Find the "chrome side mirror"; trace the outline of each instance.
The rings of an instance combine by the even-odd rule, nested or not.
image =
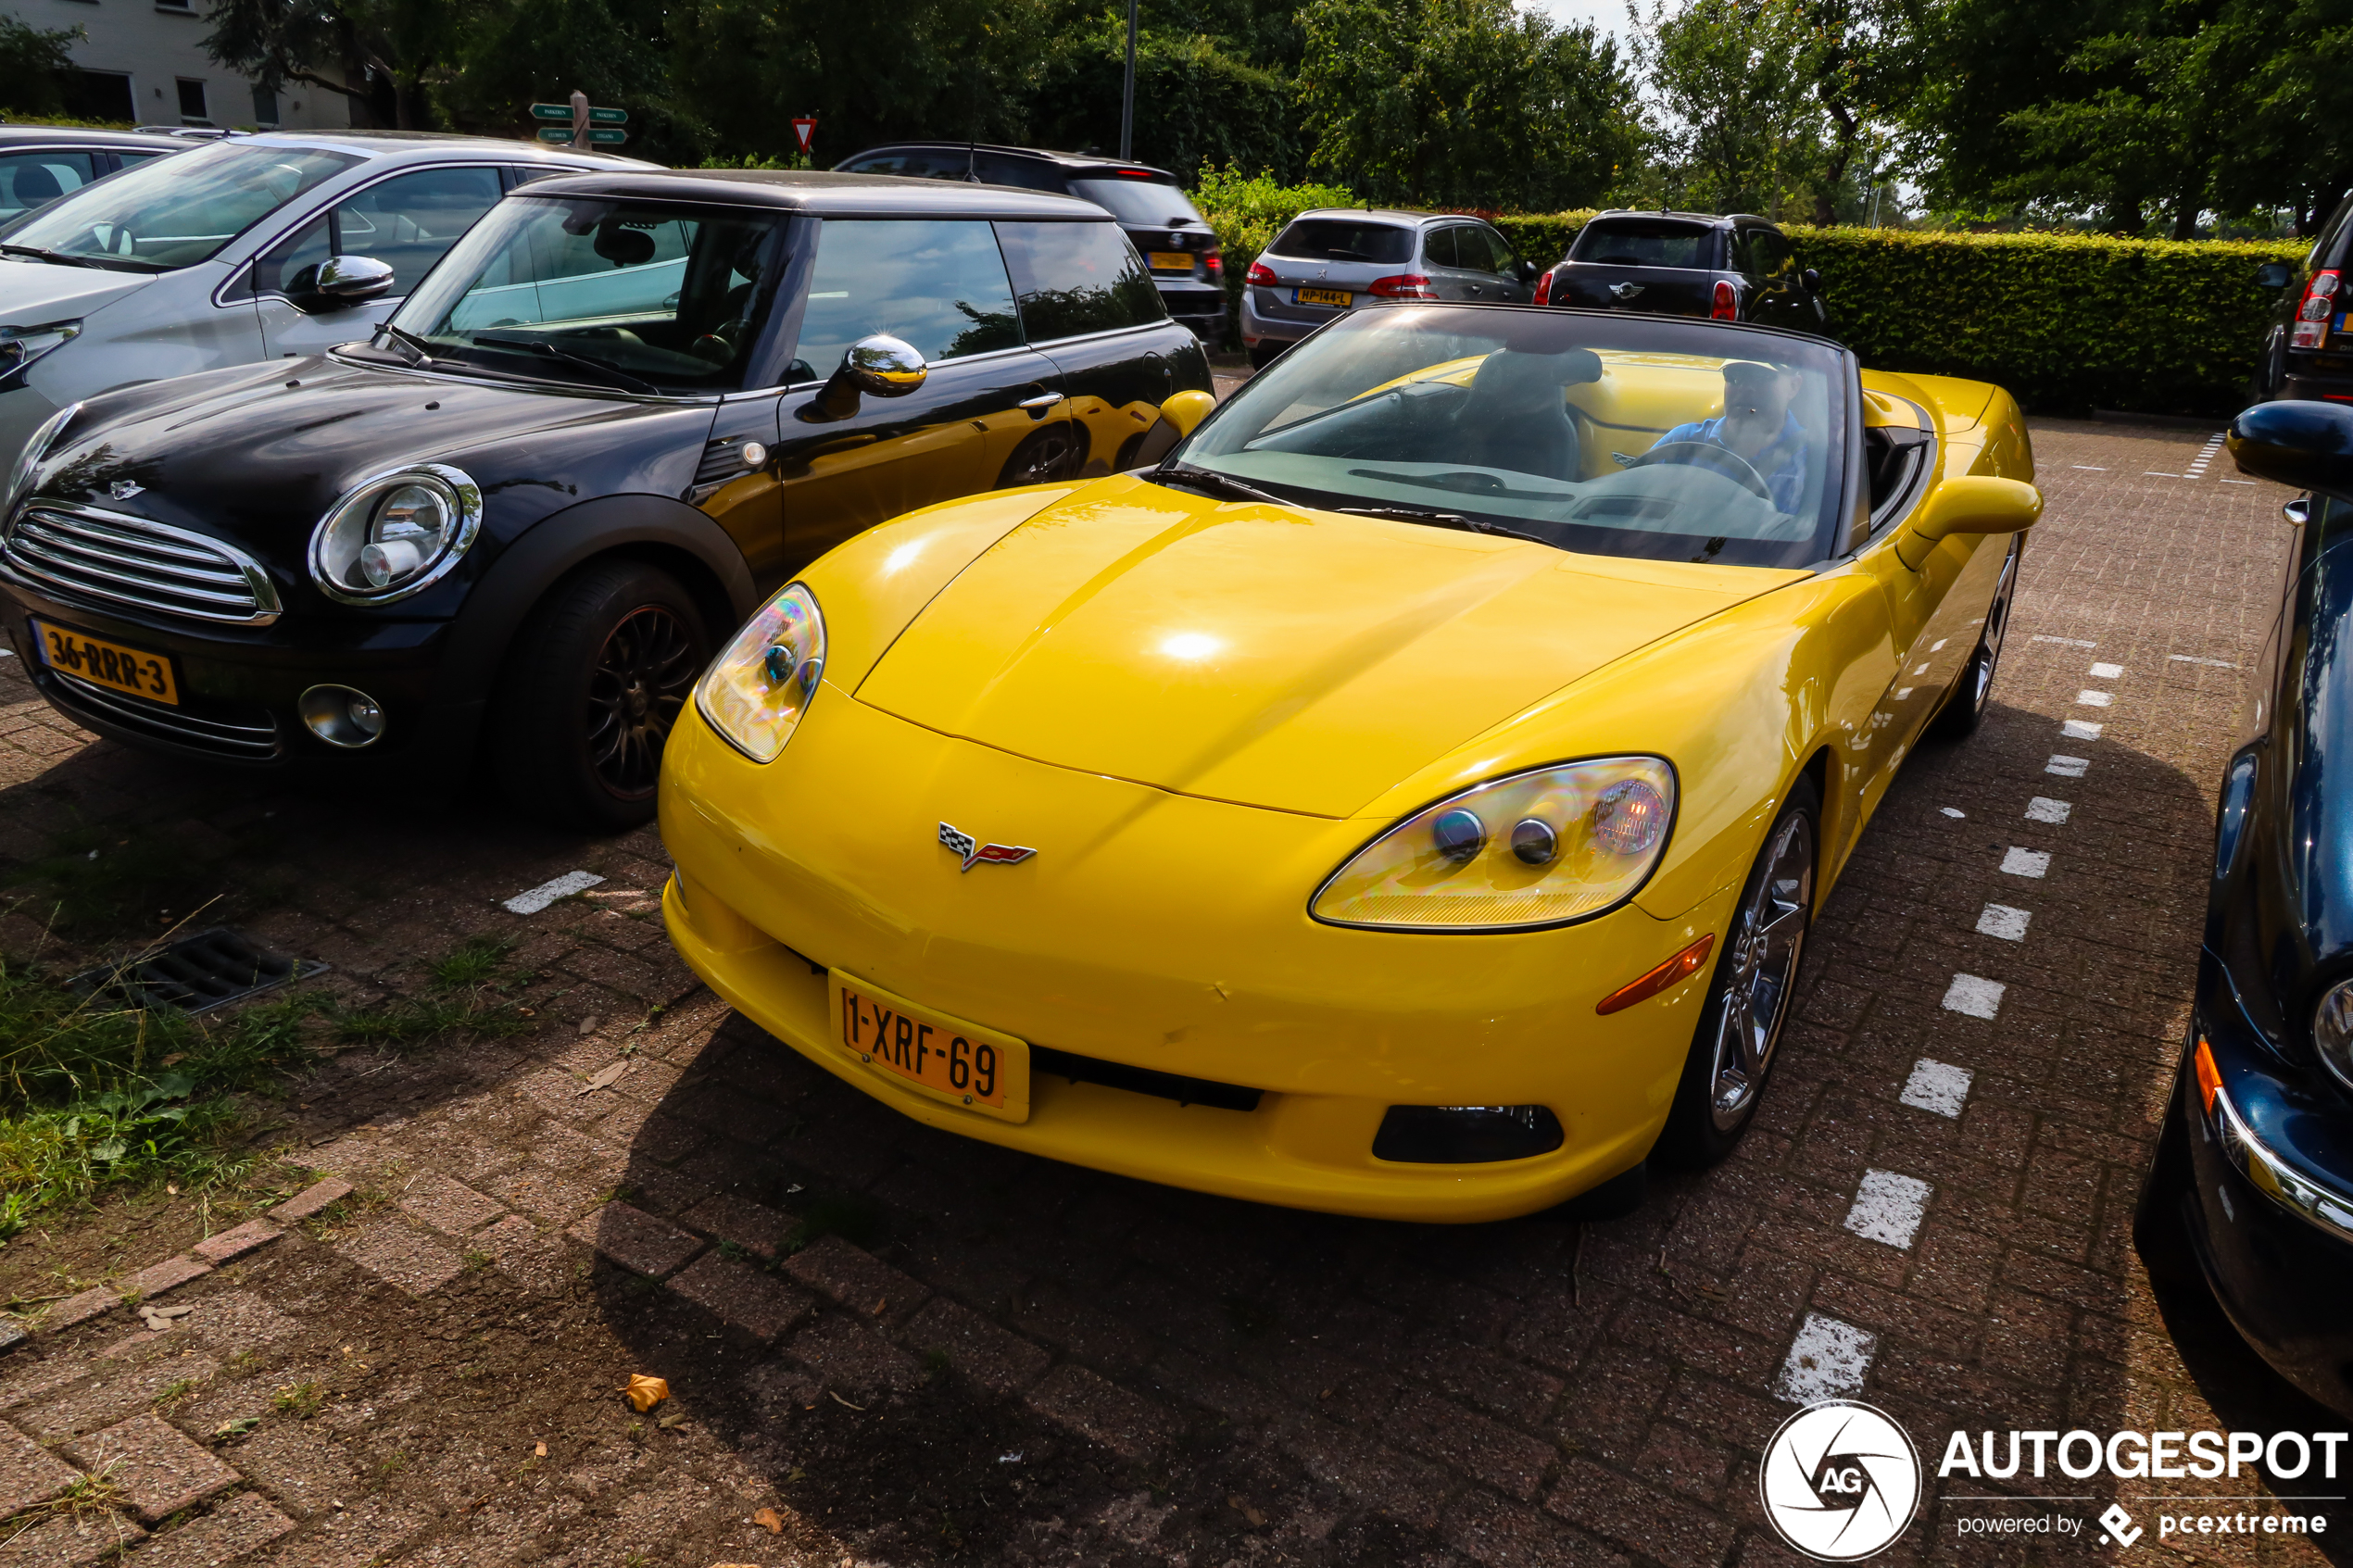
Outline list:
[[[363,256],[337,255],[321,263],[303,297],[304,307],[317,312],[345,308],[383,296],[392,289],[396,279],[393,267],[380,260]]]
[[[862,393],[886,397],[906,396],[923,387],[929,369],[919,352],[902,340],[885,334],[872,334],[856,341],[844,355],[841,363],[812,401],[799,412],[802,420],[831,420],[848,418],[858,410]]]

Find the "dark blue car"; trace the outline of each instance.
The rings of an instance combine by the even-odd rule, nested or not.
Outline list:
[[[2308,492],[2286,508],[2301,537],[2245,709],[2246,726],[2223,778],[2208,910],[2191,1024],[2155,1160],[2136,1211],[2136,1245],[2155,1278],[2203,1279],[2245,1338],[2286,1378],[2334,1411],[2353,1415],[2353,408],[2308,400],[2259,404],[2234,420],[2228,445],[2242,470]]]

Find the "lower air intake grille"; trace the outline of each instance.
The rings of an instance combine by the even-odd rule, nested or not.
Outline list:
[[[282,608],[274,586],[258,564],[233,547],[207,536],[130,515],[41,502],[22,508],[0,537],[0,558],[27,578],[76,597],[209,621],[260,625],[276,621]]]
[[[276,757],[281,749],[275,721],[265,709],[255,709],[240,714],[246,721],[198,716],[182,709],[132,698],[60,671],[40,671],[35,679],[52,683],[52,691],[64,709],[224,758],[260,760]]]
[[[1039,1074],[1063,1077],[1072,1082],[1085,1082],[1193,1105],[1244,1111],[1255,1111],[1261,1100],[1261,1090],[1083,1057],[1048,1047],[1033,1046],[1030,1052],[1033,1070]]]

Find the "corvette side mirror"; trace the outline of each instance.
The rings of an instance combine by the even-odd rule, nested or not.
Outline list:
[[[1954,534],[2006,534],[2024,532],[2034,524],[2043,510],[2042,496],[2032,485],[2010,479],[1973,475],[1945,482],[1900,529],[1894,546],[1906,568],[1919,570],[1937,543]]]
[[[1202,391],[1184,391],[1173,395],[1160,404],[1160,417],[1145,433],[1132,455],[1131,469],[1156,466],[1179,441],[1190,433],[1215,407],[1214,396]]]
[[[2226,446],[2243,472],[2296,488],[2353,496],[2353,408],[2319,401],[2282,400],[2259,404],[2244,410],[2231,421]]]

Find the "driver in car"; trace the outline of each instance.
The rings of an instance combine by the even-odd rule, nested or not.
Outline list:
[[[1682,424],[1667,431],[1653,446],[1654,453],[1677,444],[1702,444],[1722,447],[1743,459],[1764,478],[1775,508],[1785,514],[1797,511],[1807,472],[1806,436],[1790,409],[1799,386],[1794,371],[1766,363],[1732,360],[1722,365],[1725,391],[1723,415]]]

